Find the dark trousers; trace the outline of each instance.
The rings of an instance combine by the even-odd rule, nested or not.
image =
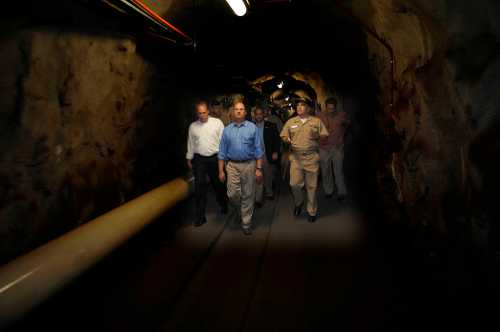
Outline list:
[[[195,181],[196,216],[198,219],[205,218],[206,204],[207,200],[206,198],[208,187],[207,176],[209,178],[216,195],[216,199],[220,206],[224,208],[227,207],[227,201],[228,201],[225,187],[223,183],[221,183],[218,177],[218,162],[217,155],[206,157],[196,154],[195,154],[192,162]]]

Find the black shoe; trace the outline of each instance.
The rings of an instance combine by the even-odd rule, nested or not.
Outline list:
[[[221,214],[224,215],[228,213],[228,207],[226,206],[221,206],[220,211]]]
[[[262,202],[255,202],[255,206],[258,208],[261,208],[263,206]]]
[[[317,215],[312,216],[314,215],[309,215],[308,213],[308,222],[313,223],[315,222],[317,217],[315,216]]]
[[[325,198],[329,199],[333,197],[333,194],[325,194]]]
[[[246,235],[252,235],[252,231],[251,228],[249,228],[243,227],[242,230],[245,236]]]
[[[346,195],[339,195],[337,199],[339,203],[342,203],[346,201]]]
[[[294,214],[295,216],[299,216],[300,215],[302,210],[303,204],[301,204],[297,206],[294,209]]]
[[[197,227],[201,226],[207,222],[207,221],[206,217],[201,217],[203,218],[200,218],[194,222],[194,226]]]

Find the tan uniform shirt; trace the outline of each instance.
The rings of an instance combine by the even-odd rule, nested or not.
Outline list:
[[[282,130],[280,136],[286,142],[290,142],[292,151],[304,152],[311,151],[319,151],[319,142],[320,136],[324,137],[328,136],[328,132],[325,126],[321,120],[314,116],[309,116],[305,122],[302,122],[299,116],[295,116],[287,121]]]

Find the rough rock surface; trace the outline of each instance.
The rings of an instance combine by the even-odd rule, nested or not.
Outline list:
[[[138,164],[144,170],[156,166],[145,162],[143,155],[151,138],[162,131],[158,118],[153,111],[153,92],[154,67],[136,52],[136,43],[129,38],[110,35],[60,32],[52,29],[44,31],[27,29],[17,33],[2,41],[0,60],[2,64],[0,75],[1,79],[0,164],[0,261],[11,257],[79,224],[87,221],[122,203],[141,191],[137,186]],[[148,160],[154,162],[154,156]]]
[[[498,134],[489,137],[480,144],[474,143],[492,128],[498,127],[500,104],[499,85],[500,37],[498,30],[499,4],[494,1],[433,1],[415,0],[411,1],[383,0],[360,1],[354,0],[349,4],[353,14],[369,30],[390,46],[394,55],[393,91],[391,85],[391,52],[367,32],[367,38],[373,74],[379,81],[379,100],[384,112],[377,115],[378,123],[384,134],[385,156],[379,173],[381,189],[398,198],[412,224],[430,225],[434,232],[443,234],[453,230],[457,223],[471,217],[471,208],[475,201],[485,189],[477,180],[485,176],[493,177],[478,169],[483,168],[480,161],[473,161],[474,150],[482,147],[492,153],[499,155]],[[396,191],[382,182],[389,176],[396,182]],[[485,207],[477,206],[478,213]],[[488,163],[499,162],[493,158]]]

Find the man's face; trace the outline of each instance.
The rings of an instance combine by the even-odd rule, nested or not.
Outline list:
[[[196,113],[198,118],[201,122],[206,122],[208,121],[209,113],[207,106],[203,104],[199,105],[198,105],[196,109]]]
[[[336,109],[336,106],[333,104],[326,104],[326,112],[329,113],[334,113]]]
[[[215,115],[216,116],[220,116],[222,113],[222,105],[214,105],[213,104],[211,113]]]
[[[244,120],[246,115],[246,111],[245,106],[243,103],[239,102],[235,104],[233,108],[233,114],[234,120],[238,122]]]
[[[308,114],[308,108],[307,104],[303,102],[299,102],[296,107],[297,113],[299,116]]]
[[[254,120],[259,123],[263,121],[264,119],[264,113],[262,109],[258,109],[257,107],[254,112]]]

